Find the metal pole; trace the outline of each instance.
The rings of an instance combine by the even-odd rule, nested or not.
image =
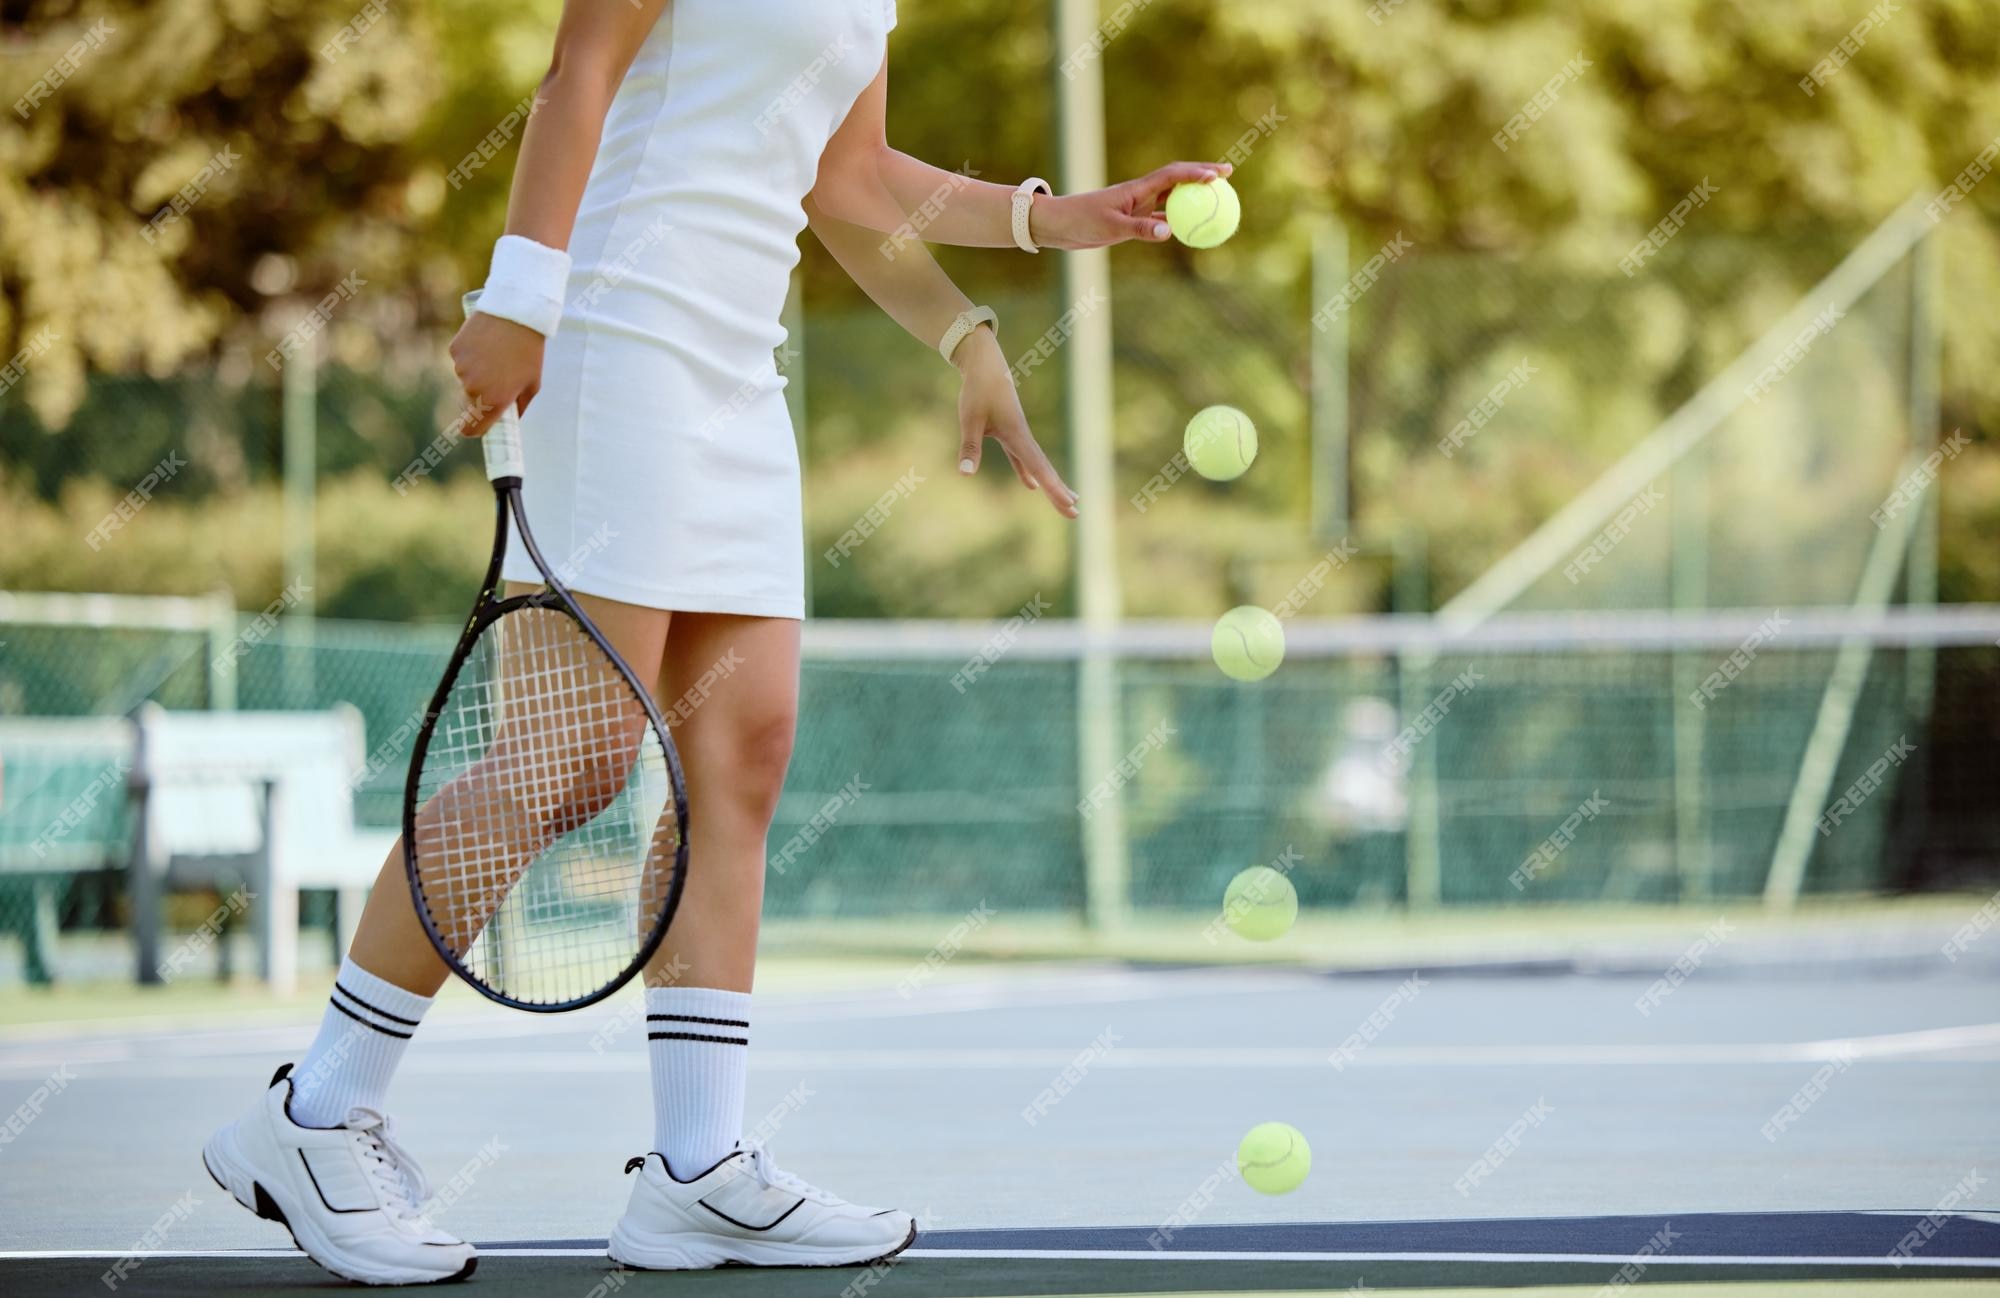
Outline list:
[[[1712,891],[1712,863],[1710,858],[1705,790],[1706,714],[1689,700],[1708,669],[1709,655],[1696,651],[1670,652],[1668,667],[1673,748],[1675,876],[1680,900],[1705,899]],[[1704,466],[1692,455],[1674,463],[1668,495],[1671,536],[1669,557],[1669,605],[1676,613],[1705,607],[1708,601],[1708,516]]]
[[[156,829],[156,811],[152,802],[156,731],[165,713],[156,703],[142,703],[132,715],[132,760],[127,776],[133,845],[127,880],[132,914],[136,982],[153,986],[165,981],[160,971],[163,875],[168,863],[168,853]]]
[[[1927,456],[1936,449],[1943,431],[1940,397],[1940,350],[1937,326],[1941,313],[1940,239],[1935,233],[1919,242],[1911,255],[1911,330],[1909,364],[1909,430],[1913,456]],[[1940,532],[1940,489],[1934,481],[1925,488],[1915,507],[1919,513],[1907,556],[1904,604],[1928,609],[1937,605]],[[1936,648],[1914,643],[1905,652],[1905,711],[1912,728],[1928,735],[1935,692]],[[1902,800],[1910,815],[1903,842],[1912,854],[1920,854],[1928,826],[1931,745],[1919,741],[1905,775],[1912,795]]]
[[[302,347],[286,361],[282,371],[283,405],[283,518],[286,590],[297,592],[297,599],[286,611],[288,630],[284,652],[286,701],[294,707],[310,707],[314,700],[311,630],[316,604],[314,594],[316,558],[315,550],[317,361],[314,347]]]
[[[1081,313],[1067,348],[1065,411],[1070,438],[1072,479],[1081,499],[1076,548],[1078,611],[1087,636],[1078,677],[1078,780],[1080,796],[1113,771],[1121,755],[1117,665],[1111,650],[1100,646],[1098,634],[1116,626],[1121,604],[1116,554],[1112,384],[1112,344],[1108,253],[1099,250],[1063,253],[1062,274],[1066,302],[1102,301],[1105,308]],[[1053,0],[1052,19],[1059,148],[1058,182],[1064,193],[1098,189],[1106,183],[1101,53],[1093,45],[1099,22],[1097,0]],[[1119,925],[1129,910],[1129,868],[1122,807],[1115,797],[1082,822],[1087,924],[1099,930]]]

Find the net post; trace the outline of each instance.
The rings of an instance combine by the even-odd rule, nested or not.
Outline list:
[[[1407,821],[1405,832],[1405,905],[1410,910],[1430,910],[1442,905],[1441,832],[1436,745],[1427,738],[1414,746],[1405,775]],[[1429,704],[1429,684],[1435,677],[1436,652],[1421,644],[1397,649],[1400,715],[1406,720],[1418,716]]]

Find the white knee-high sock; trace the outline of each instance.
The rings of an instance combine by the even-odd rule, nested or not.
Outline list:
[[[350,1109],[358,1105],[382,1111],[391,1077],[432,998],[407,991],[360,968],[351,958],[344,960],[316,1039],[291,1076],[293,1088],[289,1109],[293,1121],[305,1126],[326,1128],[343,1124]]]
[[[654,1147],[675,1177],[691,1180],[708,1171],[735,1147],[742,1133],[747,1065],[750,994],[716,989],[659,986],[645,990],[655,1124]]]

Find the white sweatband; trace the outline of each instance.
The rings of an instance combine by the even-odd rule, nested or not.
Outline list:
[[[495,245],[490,273],[477,304],[476,311],[520,324],[550,338],[555,333],[560,321],[571,263],[569,254],[518,235],[503,235]]]

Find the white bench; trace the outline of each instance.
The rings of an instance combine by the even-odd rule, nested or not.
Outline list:
[[[250,913],[261,975],[276,991],[287,992],[296,984],[299,890],[328,888],[336,892],[336,941],[344,952],[363,900],[396,836],[395,830],[356,827],[351,793],[365,762],[365,735],[360,712],[345,704],[325,712],[170,712],[150,703],[135,712],[130,777],[133,835],[131,879],[139,981],[165,982],[186,967],[215,934],[206,927],[163,954],[159,899],[169,887],[213,887],[240,877],[249,895],[231,894],[223,909]]]

